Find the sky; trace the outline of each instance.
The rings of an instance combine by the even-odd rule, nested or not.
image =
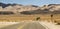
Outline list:
[[[39,5],[51,4],[60,4],[60,0],[0,0],[0,2],[5,3],[9,3],[13,4],[14,3],[26,5],[37,5],[41,6]]]

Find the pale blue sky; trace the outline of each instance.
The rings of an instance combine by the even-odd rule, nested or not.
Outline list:
[[[16,3],[26,5],[31,4],[36,5],[40,5],[51,4],[60,4],[60,0],[0,0],[0,2],[5,3]]]

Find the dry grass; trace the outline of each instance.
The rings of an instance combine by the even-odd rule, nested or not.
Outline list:
[[[11,22],[21,21],[28,20],[34,20],[32,21],[36,20],[37,17],[40,17],[40,20],[45,21],[46,20],[50,21],[51,19],[51,18],[50,14],[43,14],[45,15],[41,14],[36,14],[34,15],[0,15],[0,21]],[[60,14],[54,14],[52,19],[55,21],[56,21],[60,22]]]

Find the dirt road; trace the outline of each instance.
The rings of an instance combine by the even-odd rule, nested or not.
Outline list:
[[[4,27],[0,28],[1,29],[47,29],[45,27],[38,22],[22,22],[20,23],[11,25]]]

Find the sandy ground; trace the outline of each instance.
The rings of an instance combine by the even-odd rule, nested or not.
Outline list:
[[[44,26],[49,28],[47,29],[60,29],[60,25],[56,25],[55,23],[45,21],[43,22],[44,21],[39,22]]]
[[[20,23],[18,22],[0,22],[0,28],[4,27],[15,24]]]

